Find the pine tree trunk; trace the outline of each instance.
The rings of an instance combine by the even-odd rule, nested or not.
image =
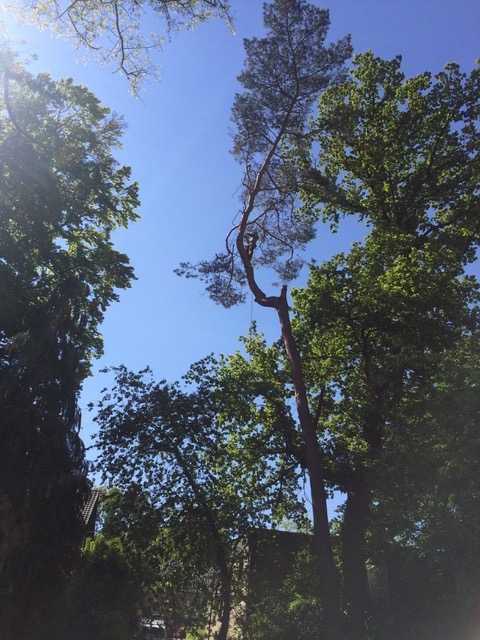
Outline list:
[[[300,425],[311,494],[314,531],[314,547],[321,577],[321,594],[328,634],[322,636],[322,640],[342,640],[342,623],[340,585],[332,548],[327,509],[327,495],[324,476],[323,454],[317,438],[316,428],[310,410],[301,358],[292,329],[287,298],[287,287],[283,285],[280,296],[267,296],[256,281],[250,254],[244,240],[248,218],[254,206],[255,188],[250,195],[250,202],[243,213],[236,245],[243,264],[248,285],[258,304],[264,307],[275,309],[278,315],[284,347],[290,365],[298,418]],[[261,179],[262,170],[258,173],[257,182]],[[264,163],[265,168],[268,164],[268,158]]]
[[[340,592],[338,574],[334,559],[331,541],[327,508],[327,494],[324,480],[322,452],[318,442],[315,426],[311,415],[302,367],[301,359],[292,330],[285,288],[283,288],[277,309],[281,327],[283,341],[291,368],[297,412],[303,438],[306,464],[309,478],[312,506],[314,535],[314,548],[318,561],[321,578],[321,597],[325,612],[328,640],[339,640],[342,636],[342,623],[340,607]]]

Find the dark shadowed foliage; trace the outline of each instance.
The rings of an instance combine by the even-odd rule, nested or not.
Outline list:
[[[118,143],[122,127],[89,91],[68,81],[55,82],[45,75],[32,76],[19,66],[8,52],[1,53],[0,173],[2,186],[0,198],[0,375],[1,447],[0,460],[1,487],[0,584],[1,588],[0,623],[3,638],[32,638],[32,628],[46,629],[45,621],[53,595],[78,553],[83,532],[80,511],[87,487],[83,446],[79,437],[80,417],[77,402],[82,380],[89,374],[90,361],[103,350],[98,326],[109,303],[117,298],[116,289],[128,286],[133,274],[126,257],[113,248],[110,238],[111,230],[134,219],[137,202],[137,187],[129,181],[129,168],[118,166],[110,151]]]

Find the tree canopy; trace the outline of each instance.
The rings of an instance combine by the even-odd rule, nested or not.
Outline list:
[[[462,251],[478,238],[479,123],[480,107],[479,89],[480,73],[478,66],[469,74],[463,73],[458,65],[451,63],[435,76],[429,71],[408,79],[401,70],[401,57],[383,61],[369,52],[355,57],[351,74],[347,81],[328,88],[322,95],[318,105],[318,113],[311,126],[309,156],[301,149],[299,155],[304,161],[303,197],[307,211],[315,208],[327,218],[335,222],[341,215],[352,214],[386,232],[390,230],[416,235],[420,239],[451,243]],[[465,258],[474,256],[466,252]]]
[[[296,252],[315,236],[311,221],[302,220],[296,216],[298,186],[297,177],[287,151],[292,142],[303,138],[307,117],[314,102],[327,86],[340,80],[345,72],[344,64],[352,53],[349,36],[327,45],[326,40],[330,24],[329,12],[301,0],[276,0],[264,6],[264,23],[268,33],[262,38],[245,39],[244,43],[246,58],[244,68],[238,78],[244,90],[235,96],[231,117],[235,126],[232,152],[242,166],[241,204],[235,223],[227,234],[225,251],[217,253],[214,259],[202,261],[197,265],[182,263],[177,273],[202,280],[213,301],[228,307],[245,300],[245,287],[249,288],[259,304],[272,307],[274,296],[268,296],[258,284],[257,269],[266,266],[273,267],[284,282],[296,276],[302,263]]]
[[[180,386],[154,382],[144,371],[136,374],[121,368],[117,369],[115,386],[101,401],[96,419],[100,428],[97,440],[100,455],[98,463],[106,479],[125,493],[135,490],[144,492],[156,516],[159,529],[158,536],[170,536],[169,553],[187,558],[187,548],[197,559],[196,566],[213,567],[217,573],[220,598],[218,617],[222,623],[218,638],[226,639],[232,606],[233,566],[244,551],[246,533],[253,527],[265,526],[282,518],[285,512],[303,514],[298,505],[296,467],[286,460],[282,444],[278,445],[276,432],[264,427],[252,405],[239,402],[229,388],[226,367],[209,358],[192,367],[185,380],[198,388],[184,392]],[[263,448],[267,455],[258,455]]]
[[[137,219],[138,189],[129,168],[118,163],[113,152],[120,143],[124,123],[83,86],[26,71],[9,50],[0,52],[0,411],[0,635],[8,640],[62,640],[66,636],[99,639],[140,637],[151,620],[170,637],[262,638],[317,637],[326,640],[469,640],[477,632],[480,573],[479,388],[480,287],[473,273],[480,237],[480,68],[465,73],[453,62],[436,75],[426,72],[407,79],[400,56],[386,61],[369,52],[351,58],[350,37],[328,43],[329,12],[304,0],[273,0],[264,6],[265,34],[245,40],[245,60],[233,106],[233,153],[242,169],[240,205],[221,252],[195,265],[182,261],[177,273],[201,280],[212,300],[228,308],[244,301],[249,291],[257,304],[276,313],[280,337],[269,343],[253,323],[236,353],[207,356],[192,365],[180,381],[155,380],[149,368],[136,372],[123,365],[113,368],[113,386],[100,392],[95,420],[97,461],[90,468],[103,483],[99,526],[88,540],[81,512],[91,488],[81,435],[80,392],[104,346],[100,330],[107,308],[135,278],[128,257],[114,247],[113,234]],[[229,5],[221,0],[20,1],[35,21],[49,21],[118,66],[135,88],[148,71],[148,43],[143,37],[142,19],[156,11],[165,19],[165,33],[219,15],[229,20]],[[321,263],[311,255],[306,282],[289,292],[287,286],[306,264],[302,253],[319,229],[340,231],[347,215],[364,225],[363,239]],[[332,521],[326,503],[332,495],[345,497]],[[272,570],[265,579],[254,563],[263,553]],[[262,280],[274,271],[281,281],[270,293]],[[291,542],[291,552],[267,547],[284,536]],[[278,531],[286,521],[295,532]]]
[[[1,465],[2,552],[1,569],[2,588],[4,628],[20,638],[25,624],[36,625],[35,618],[42,611],[43,585],[66,570],[82,536],[80,510],[87,486],[83,446],[79,437],[80,417],[77,400],[83,379],[89,374],[91,360],[102,352],[102,342],[98,327],[109,304],[118,298],[117,290],[128,286],[134,274],[126,256],[114,249],[111,239],[112,230],[136,219],[137,186],[129,180],[130,170],[117,164],[111,151],[118,143],[123,125],[86,89],[67,80],[55,82],[46,75],[33,76],[19,65],[9,52],[3,52],[1,68],[2,81],[0,139],[1,202],[0,235],[0,289],[3,303],[0,312],[0,399],[3,418]],[[30,617],[24,614],[26,608],[33,612]]]

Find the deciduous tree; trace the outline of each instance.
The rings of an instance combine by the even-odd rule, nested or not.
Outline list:
[[[399,422],[396,413],[412,392],[426,394],[442,353],[475,328],[476,314],[470,306],[477,302],[477,283],[465,275],[465,266],[473,261],[478,240],[480,161],[479,146],[480,73],[477,67],[467,76],[453,63],[434,77],[429,72],[407,79],[400,69],[400,57],[386,62],[368,53],[356,57],[350,78],[327,89],[319,99],[318,113],[310,129],[311,145],[297,145],[306,220],[322,216],[336,226],[344,215],[357,215],[371,230],[364,247],[312,271],[310,294],[322,283],[310,305],[308,289],[296,297],[302,314],[308,307],[318,326],[316,368],[318,379],[329,378],[343,402],[342,416],[350,415],[342,430],[358,448],[358,460],[353,465],[357,482],[350,488],[345,512],[344,533],[349,540],[345,548],[344,569],[352,575],[346,575],[347,603],[358,608],[353,620],[362,618],[365,577],[361,552],[352,552],[364,536],[370,500],[365,482],[365,466],[359,459],[378,457],[384,444],[385,432]],[[304,333],[308,342],[316,332],[312,324]],[[358,637],[359,624],[354,625],[353,637]]]
[[[40,622],[48,609],[50,594],[45,585],[55,585],[77,555],[82,534],[80,510],[87,486],[83,447],[79,435],[80,419],[78,395],[93,358],[102,352],[102,342],[98,327],[109,304],[118,297],[117,290],[129,286],[133,273],[126,256],[113,249],[111,231],[136,219],[137,187],[130,180],[129,168],[117,165],[111,149],[118,144],[123,125],[87,90],[66,80],[56,82],[44,74],[33,76],[16,63],[10,52],[1,52],[0,172],[2,185],[0,200],[0,288],[2,300],[0,316],[1,494],[1,524],[0,569],[1,591],[0,624],[4,638],[32,637],[33,629],[48,629]]]
[[[102,0],[14,0],[13,6],[20,8],[23,18],[42,27],[54,30],[70,38],[77,46],[85,49],[105,62],[114,64],[116,70],[124,74],[128,80],[133,91],[137,91],[142,81],[155,71],[150,52],[161,47],[166,36],[181,28],[191,28],[212,17],[221,17],[230,23],[229,1],[223,0],[111,0],[106,2]],[[146,35],[147,24],[157,16],[162,17],[163,29],[160,22],[157,26],[158,34]]]
[[[380,238],[368,236],[364,244],[354,246],[349,254],[341,254],[322,265],[311,269],[308,287],[295,291],[295,331],[302,351],[309,391],[312,396],[324,399],[322,422],[325,428],[325,448],[329,453],[332,474],[329,481],[347,495],[342,524],[344,599],[350,618],[352,639],[365,636],[369,591],[365,564],[367,558],[365,534],[370,522],[372,500],[378,499],[377,489],[385,484],[386,457],[393,474],[401,475],[404,458],[400,457],[395,465],[395,447],[391,443],[410,438],[409,432],[422,417],[413,413],[431,393],[444,355],[463,339],[476,331],[479,294],[476,279],[465,276],[455,253],[425,245],[422,249],[414,248],[409,241],[403,246],[400,236]]]
[[[101,401],[96,419],[100,427],[97,442],[100,451],[99,466],[108,480],[126,493],[135,484],[144,491],[158,516],[159,527],[168,532],[169,539],[177,544],[185,544],[204,565],[208,556],[220,583],[219,640],[225,640],[228,633],[232,604],[233,568],[237,555],[243,550],[239,545],[251,527],[260,526],[282,516],[286,503],[297,504],[296,490],[297,486],[294,466],[285,463],[282,449],[271,444],[277,434],[264,433],[251,406],[244,415],[230,409],[233,397],[223,398],[220,370],[213,360],[207,359],[192,367],[186,381],[195,387],[186,392],[177,385],[156,383],[143,372],[135,374],[122,367],[117,370],[115,387]],[[272,448],[269,457],[257,455],[261,446]],[[188,555],[179,549],[177,555],[186,559]]]

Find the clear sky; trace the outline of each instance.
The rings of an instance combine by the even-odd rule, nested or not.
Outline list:
[[[7,16],[6,21],[13,39],[25,38],[21,50],[39,56],[32,69],[49,72],[54,77],[69,76],[90,88],[105,104],[124,117],[127,124],[123,148],[118,154],[119,160],[132,166],[135,179],[140,182],[141,220],[125,232],[117,234],[117,245],[131,257],[138,279],[130,290],[122,293],[120,301],[109,309],[104,324],[105,354],[98,367],[123,363],[134,369],[150,364],[158,377],[172,380],[181,376],[192,362],[211,352],[231,352],[237,348],[237,337],[247,331],[252,317],[271,339],[279,334],[272,312],[248,304],[228,311],[213,305],[197,282],[179,279],[172,271],[181,260],[196,261],[222,248],[223,239],[236,210],[240,172],[230,153],[230,109],[243,59],[242,37],[262,34],[261,4],[260,0],[232,0],[236,31],[234,36],[222,22],[206,23],[194,31],[178,34],[157,59],[161,67],[161,81],[146,86],[138,100],[130,95],[124,78],[93,62],[81,63],[79,54],[67,43],[31,28],[17,28]],[[384,58],[402,54],[407,75],[427,70],[438,71],[450,60],[469,70],[480,55],[480,1],[474,0],[331,0],[318,4],[330,8],[332,40],[351,32],[355,52],[370,49]],[[318,262],[347,247],[362,234],[360,228],[349,222],[336,237],[322,229],[312,251]],[[96,400],[105,381],[99,375],[85,382],[82,404]],[[92,428],[91,417],[84,411],[84,438],[88,442]]]

